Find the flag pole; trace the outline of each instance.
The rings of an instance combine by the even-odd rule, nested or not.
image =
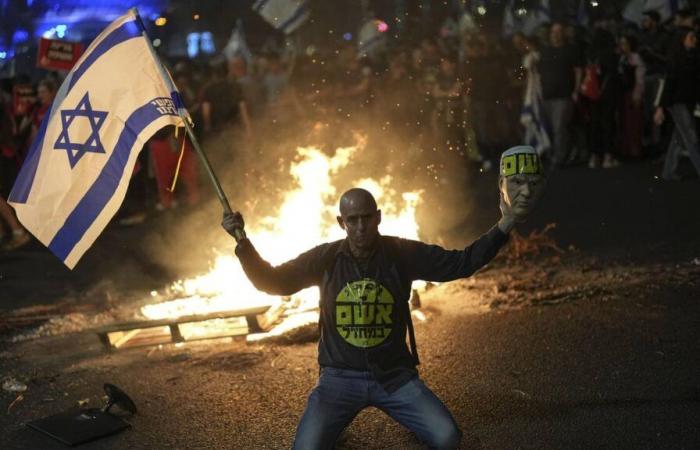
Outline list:
[[[176,105],[179,117],[182,119],[186,132],[189,137],[192,144],[201,161],[214,188],[225,214],[231,214],[233,211],[216,175],[206,155],[201,147],[197,138],[187,117],[182,112],[184,108],[179,107]],[[144,35],[154,58],[157,62],[158,68],[161,73],[162,78],[167,82],[171,83],[176,93],[177,90],[174,82],[163,65],[149,37],[145,32],[145,26],[136,8],[130,8],[138,19],[144,31]],[[244,230],[236,228],[234,231],[234,236],[237,242],[246,238]]]

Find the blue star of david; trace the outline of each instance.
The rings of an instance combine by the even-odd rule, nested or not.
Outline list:
[[[99,131],[108,113],[107,111],[96,111],[92,109],[89,98],[89,94],[87,92],[74,109],[60,110],[61,116],[62,130],[54,146],[54,150],[66,150],[71,168],[72,169],[85,154],[89,152],[94,153],[106,153],[104,148],[100,140]],[[84,143],[77,143],[71,142],[68,131],[71,124],[76,117],[87,117],[91,130],[90,134]]]

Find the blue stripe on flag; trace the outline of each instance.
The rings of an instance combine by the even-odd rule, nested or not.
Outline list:
[[[301,16],[307,12],[308,6],[306,2],[301,5],[298,8],[291,17],[281,24],[278,28],[284,31],[291,25],[298,20]]]
[[[142,35],[143,29],[140,21],[136,20],[132,20],[124,23],[105,37],[82,63],[78,68],[73,71],[72,78],[69,85],[69,91],[80,78],[90,67],[97,59],[117,45],[125,41]]]
[[[185,109],[185,106],[182,97],[178,91],[176,90],[175,90],[171,92],[171,97],[174,103],[176,109]]]
[[[112,197],[123,176],[124,170],[137,137],[148,125],[163,115],[150,101],[133,112],[127,120],[111,155],[95,181],[67,218],[64,224],[55,235],[48,247],[58,257],[64,261]]]

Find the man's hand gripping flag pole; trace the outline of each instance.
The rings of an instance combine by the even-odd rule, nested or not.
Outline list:
[[[216,175],[196,136],[193,131],[190,118],[185,109],[181,99],[178,99],[179,103],[178,108],[178,114],[182,119],[186,132],[206,171],[208,176],[212,183],[225,214],[231,214],[233,211]],[[164,67],[149,38],[147,40],[153,56],[158,63],[158,67],[164,79],[173,85],[173,92],[179,92],[176,87],[168,71]],[[247,237],[243,229],[235,229],[234,236],[237,242]],[[135,15],[141,19],[136,8],[131,8]]]

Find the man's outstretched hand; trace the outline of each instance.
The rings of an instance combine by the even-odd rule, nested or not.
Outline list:
[[[235,212],[227,213],[225,212],[223,216],[222,226],[230,235],[238,240],[246,237],[244,231],[245,223],[243,217],[239,212]]]

